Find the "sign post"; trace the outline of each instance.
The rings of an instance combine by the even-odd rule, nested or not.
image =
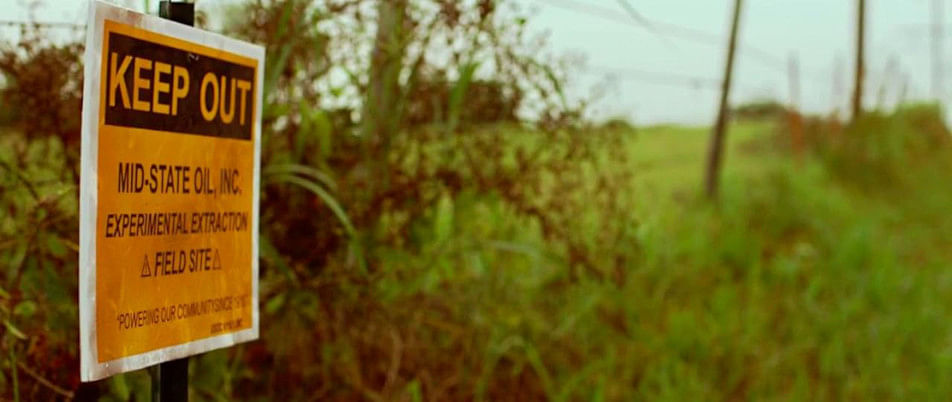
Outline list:
[[[188,401],[188,365],[189,357],[182,358],[161,363],[150,371],[152,382],[151,387],[154,402]],[[173,2],[162,0],[159,7],[159,17],[190,26],[194,26],[194,3],[178,2]]]
[[[97,1],[90,2],[85,58],[80,203],[80,332],[81,380],[91,381],[128,371],[159,365],[153,372],[153,393],[160,400],[187,400],[188,356],[256,339],[259,333],[258,290],[258,200],[260,177],[260,112],[262,105],[264,50],[258,46],[195,29],[193,4],[161,1],[160,14],[167,19],[145,15]]]

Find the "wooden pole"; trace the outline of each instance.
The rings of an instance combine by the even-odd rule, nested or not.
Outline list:
[[[879,91],[877,95],[877,101],[876,106],[877,110],[883,110],[887,107],[889,95],[891,87],[893,88],[901,82],[900,78],[899,68],[900,68],[898,59],[895,55],[891,55],[887,61],[884,71],[882,79],[879,86]],[[897,101],[896,106],[900,105]],[[894,89],[892,92],[896,92]]]
[[[852,103],[852,119],[855,120],[862,112],[863,89],[865,76],[865,62],[864,58],[865,36],[865,0],[857,0],[857,23],[856,27],[857,31],[856,45],[855,78],[854,89]]]
[[[900,72],[901,80],[901,85],[900,90],[898,96],[898,104],[901,105],[905,103],[908,97],[909,85],[909,75],[904,72]]]
[[[797,52],[791,52],[788,58],[788,73],[789,99],[791,110],[799,110],[800,104],[800,70]]]
[[[705,190],[707,197],[712,199],[716,197],[718,189],[718,177],[724,151],[723,146],[729,111],[728,106],[738,31],[743,0],[735,0],[727,55],[717,119],[714,126],[709,147],[705,179]]]
[[[943,75],[945,74],[944,61],[943,37],[944,11],[944,0],[932,0],[932,24],[931,35],[932,77],[932,95],[935,101],[941,103],[944,97]]]
[[[791,144],[795,155],[802,155],[804,148],[802,116],[799,110],[800,106],[800,70],[797,53],[791,52],[788,62],[789,105],[788,108],[788,121],[791,138]]]
[[[844,87],[845,87],[843,78],[844,72],[844,63],[841,55],[837,54],[834,59],[833,68],[831,103],[832,116],[838,120],[842,114]]]

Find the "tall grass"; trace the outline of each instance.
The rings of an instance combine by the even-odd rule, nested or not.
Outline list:
[[[919,106],[867,117],[845,130],[827,121],[807,122],[807,156],[796,161],[773,133],[789,138],[771,122],[740,122],[731,134],[720,203],[698,201],[706,128],[657,127],[633,129],[619,123],[596,129],[579,123],[565,96],[561,72],[524,49],[523,22],[491,20],[493,1],[460,10],[451,2],[413,2],[403,17],[417,20],[409,37],[419,46],[437,46],[435,31],[488,40],[488,48],[463,46],[445,70],[429,71],[415,45],[402,48],[379,67],[386,94],[371,94],[368,55],[336,54],[377,36],[358,29],[353,35],[334,35],[341,14],[359,28],[378,2],[334,2],[335,10],[304,1],[254,3],[240,10],[256,18],[231,33],[268,45],[267,100],[264,112],[261,259],[262,340],[190,359],[192,399],[461,400],[949,400],[952,396],[952,353],[950,243],[950,153],[946,130],[931,109]],[[22,115],[0,134],[0,297],[1,397],[39,399],[70,395],[116,401],[148,397],[149,378],[143,371],[82,387],[78,384],[76,341],[76,179],[69,161],[76,142],[67,126],[62,133],[24,130]],[[324,95],[392,100],[376,106],[404,111],[378,118],[392,130],[377,131],[346,108],[332,109]],[[543,96],[538,125],[512,124],[523,95]],[[350,89],[322,91],[332,65],[343,67]],[[479,76],[490,55],[503,82]]]

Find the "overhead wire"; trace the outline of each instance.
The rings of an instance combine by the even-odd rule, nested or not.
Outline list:
[[[618,80],[635,81],[655,85],[674,86],[698,90],[719,90],[723,84],[721,80],[715,78],[673,73],[652,71],[633,68],[623,68],[600,66],[588,66],[580,71],[583,74],[603,76],[615,76]],[[735,86],[743,89],[748,92],[762,92],[765,88],[754,85],[738,85],[735,82]]]
[[[627,16],[614,10],[580,2],[575,0],[536,0],[543,3],[569,11],[573,11],[625,25],[641,27],[658,34],[662,34],[682,40],[713,47],[721,47],[726,42],[722,36],[696,29],[666,22],[648,19],[634,9],[630,4],[623,0],[619,0],[626,12]],[[788,67],[788,62],[785,58],[777,56],[768,51],[746,44],[740,44],[743,53],[757,61],[764,67],[786,74]],[[826,75],[801,66],[801,71],[811,77],[814,81],[826,83]]]
[[[714,89],[719,88],[721,84],[719,80],[712,78],[673,73],[651,71],[632,68],[616,68],[600,66],[590,66],[585,72],[590,74],[607,75],[613,75],[625,79],[629,79],[662,85],[677,86],[696,88]]]
[[[55,28],[70,29],[85,29],[85,24],[62,22],[31,22],[7,20],[0,20],[0,26],[25,27]]]

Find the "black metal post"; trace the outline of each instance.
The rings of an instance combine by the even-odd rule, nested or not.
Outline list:
[[[188,401],[188,369],[189,357],[183,358],[162,363],[158,366],[154,366],[150,372],[152,376],[152,390],[153,400],[157,402],[183,402]]]
[[[194,8],[194,3],[178,1],[161,0],[159,6],[159,16],[162,18],[168,19],[187,25],[194,26],[195,15]]]
[[[152,388],[153,400],[159,402],[188,402],[188,375],[189,357],[174,360],[162,363],[151,371],[152,377]],[[163,0],[159,4],[159,16],[185,25],[194,26],[194,3]]]

